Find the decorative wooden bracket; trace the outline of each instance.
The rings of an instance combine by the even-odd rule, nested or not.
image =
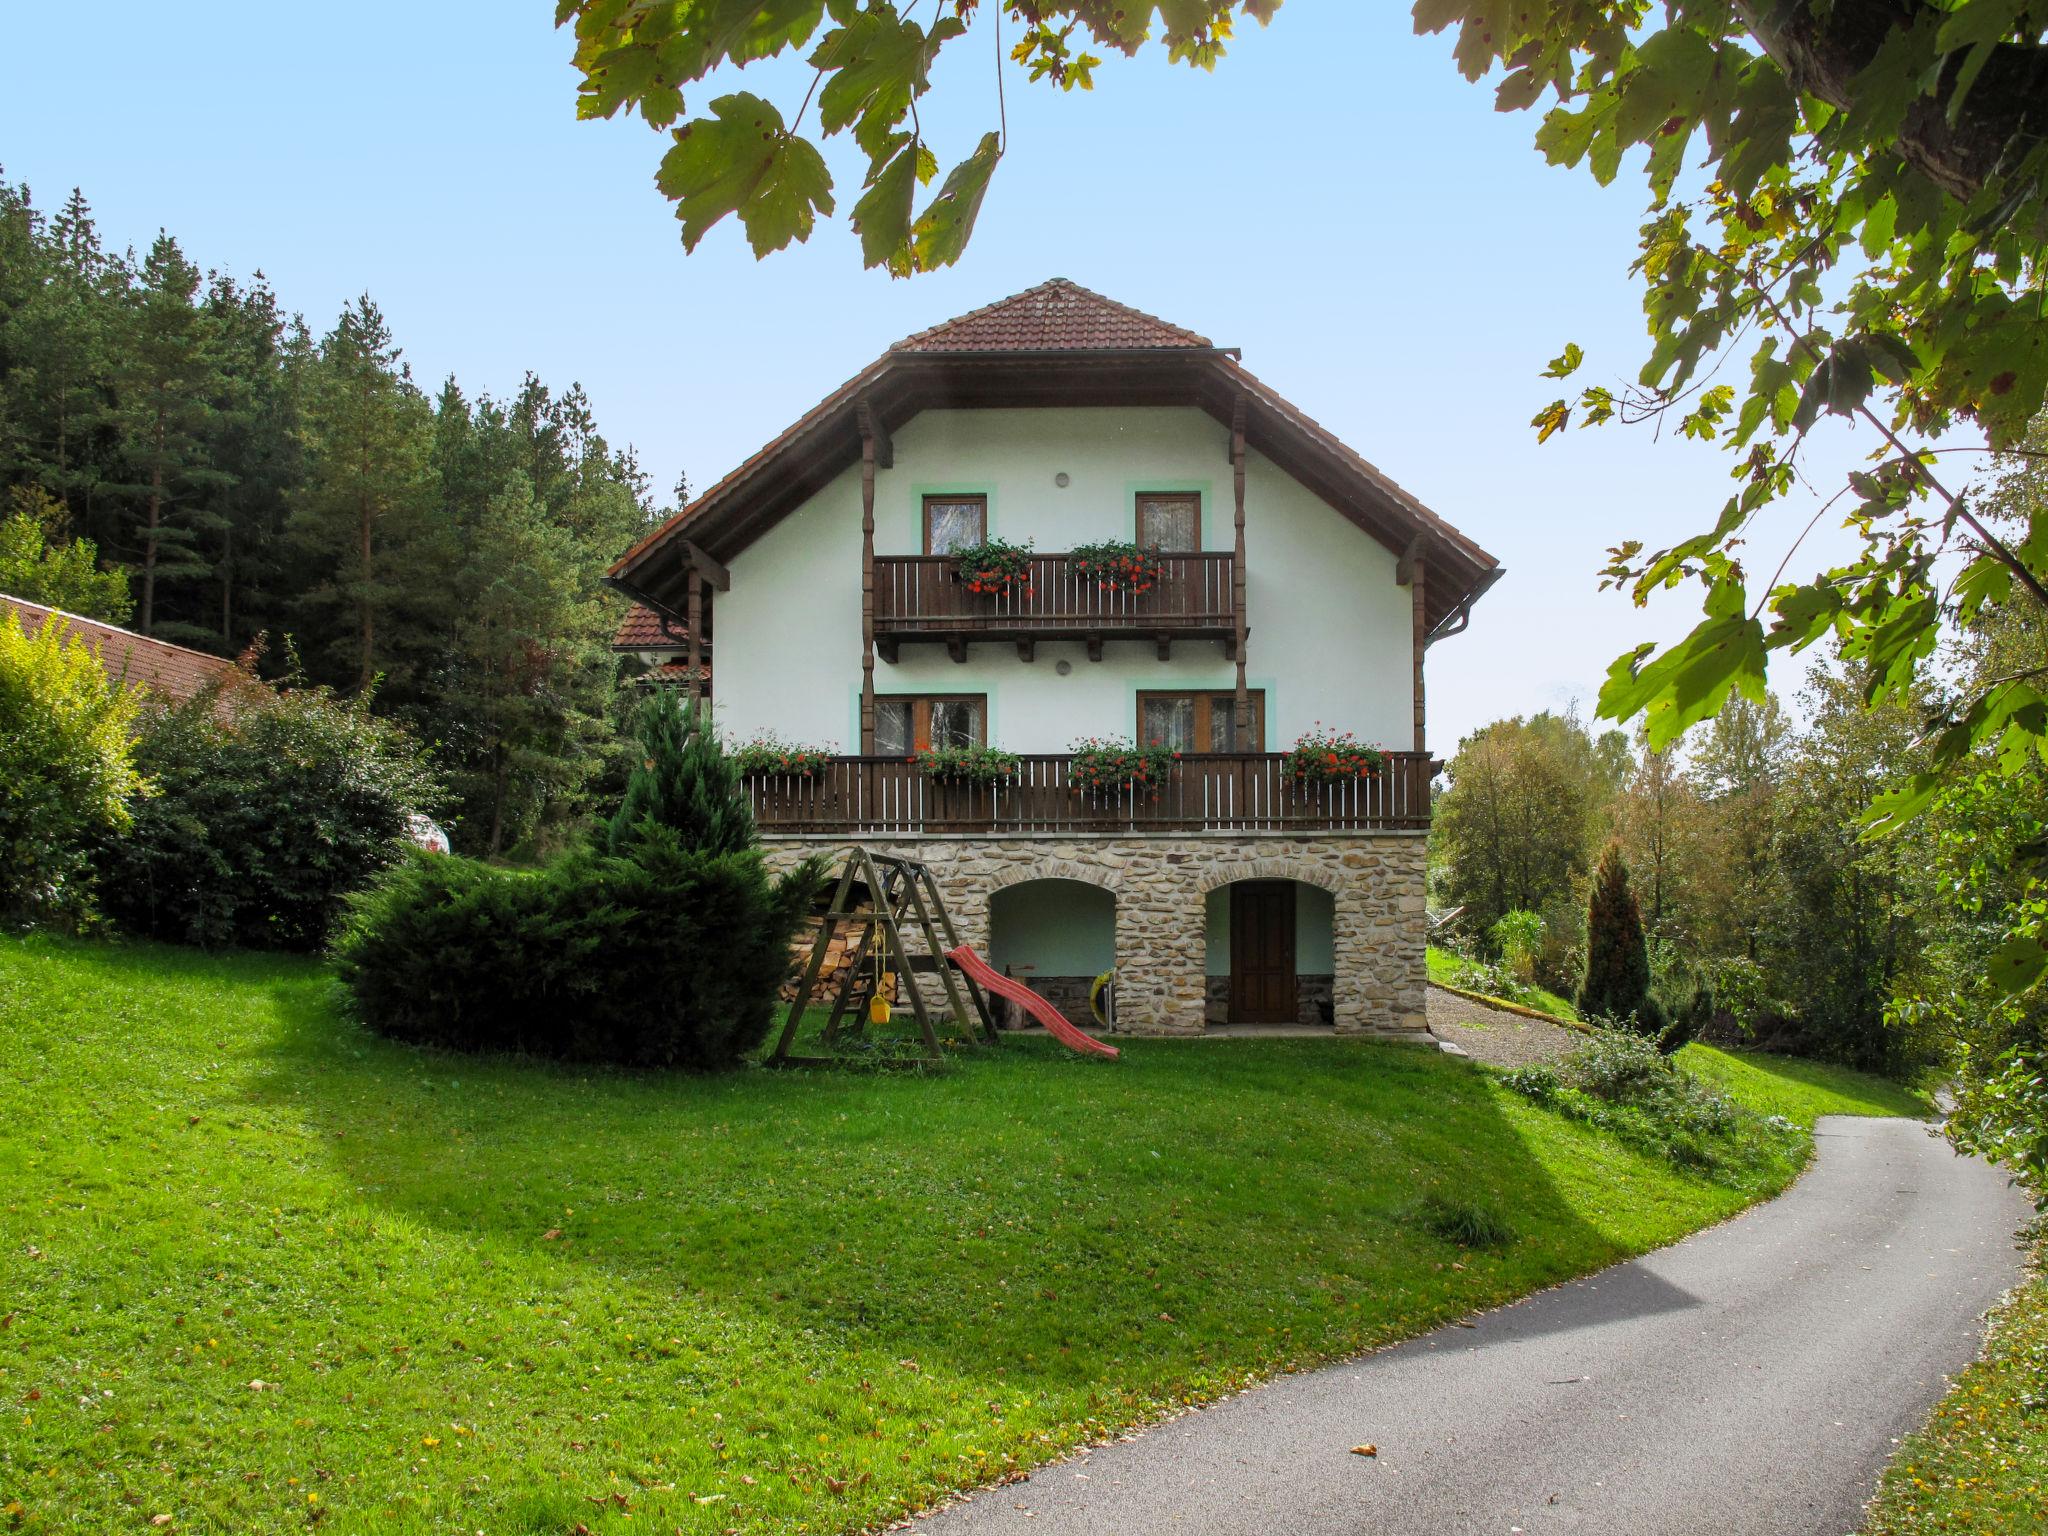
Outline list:
[[[881,660],[892,666],[897,664],[899,653],[898,642],[893,638],[877,638],[875,649]]]
[[[956,638],[949,638],[946,643],[949,656],[956,663],[965,663],[968,656],[968,645],[964,639]]]
[[[894,462],[893,440],[879,414],[865,395],[856,400],[855,408],[856,420],[862,436],[874,444],[876,466],[884,469],[893,468]]]
[[[1165,662],[1171,659],[1172,638],[1170,634],[1161,633],[1156,638],[1157,656],[1160,661]]]
[[[1247,403],[1245,395],[1241,393],[1234,398],[1229,439],[1226,452],[1227,461],[1234,466],[1237,462],[1246,429]]]
[[[697,544],[686,541],[683,547],[688,562],[703,578],[719,591],[729,591],[731,584],[731,578],[728,568],[710,556]]]
[[[1035,661],[1035,640],[1031,638],[1019,638],[1017,642],[1017,650],[1020,661],[1030,663]]]
[[[1103,638],[1099,635],[1090,635],[1085,638],[1087,657],[1092,662],[1100,662],[1103,658]]]
[[[1397,559],[1395,571],[1396,584],[1405,587],[1412,584],[1417,563],[1426,558],[1428,542],[1427,534],[1418,532]]]

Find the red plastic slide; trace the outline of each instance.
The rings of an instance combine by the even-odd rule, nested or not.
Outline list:
[[[1055,1038],[1072,1049],[1114,1058],[1120,1054],[1116,1048],[1100,1042],[1074,1026],[1047,1000],[1022,983],[997,972],[969,946],[963,945],[946,953],[946,959],[984,988],[1021,1006]]]

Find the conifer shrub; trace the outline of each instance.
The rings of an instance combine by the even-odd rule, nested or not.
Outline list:
[[[758,852],[711,853],[685,848],[675,829],[648,823],[634,840],[630,857],[574,849],[538,872],[508,870],[460,857],[416,855],[356,899],[335,948],[339,973],[365,1023],[393,1039],[470,1051],[513,1052],[632,1067],[716,1070],[738,1066],[765,1039],[789,961],[788,942],[808,902],[811,886],[800,879],[770,880]]]
[[[406,853],[410,818],[436,808],[443,790],[419,742],[398,724],[371,713],[367,699],[342,700],[323,688],[276,686],[246,676],[202,691],[185,703],[154,705],[142,715],[134,756],[157,792],[136,804],[127,831],[104,841],[97,858],[102,907],[121,927],[140,935],[186,944],[311,951],[325,944],[346,897]]]
[[[1581,1015],[1659,1033],[1662,1026],[1661,1012],[1650,1005],[1651,968],[1639,908],[1619,845],[1610,841],[1600,856],[1588,905],[1585,972],[1577,1000]]]
[[[707,723],[667,693],[645,701],[636,724],[639,756],[620,809],[590,846],[569,851],[539,871],[510,871],[467,859],[420,855],[393,870],[353,900],[334,947],[338,970],[365,1024],[391,1038],[464,1050],[513,1052],[635,1067],[718,1071],[740,1065],[765,1039],[789,964],[789,943],[822,876],[816,859],[776,881],[767,872],[737,773]]]

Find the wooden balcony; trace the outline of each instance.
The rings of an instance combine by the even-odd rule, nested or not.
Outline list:
[[[878,556],[875,560],[874,634],[879,654],[892,664],[903,641],[946,642],[955,660],[964,660],[969,641],[1014,641],[1027,661],[1036,640],[1086,641],[1091,659],[1100,660],[1102,641],[1113,639],[1154,640],[1163,659],[1175,639],[1221,640],[1234,658],[1236,635],[1234,600],[1236,556],[1228,552],[1161,555],[1158,583],[1143,594],[1104,589],[1098,582],[1081,578],[1068,554],[1034,555],[1028,589],[1002,593],[975,593],[961,580],[952,556]]]
[[[957,835],[1189,833],[1198,832],[1329,833],[1390,830],[1421,831],[1429,827],[1432,765],[1427,754],[1396,753],[1374,777],[1338,784],[1300,784],[1285,774],[1282,754],[1185,755],[1157,791],[1105,793],[1081,790],[1070,781],[1071,755],[1025,755],[1016,781],[994,787],[933,780],[904,758],[842,757],[830,759],[817,777],[755,774],[745,780],[758,823],[764,835]]]

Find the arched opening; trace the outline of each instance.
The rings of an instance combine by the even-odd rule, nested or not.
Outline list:
[[[1047,998],[1078,1026],[1093,1026],[1089,995],[1095,979],[1115,965],[1115,895],[1104,888],[1071,879],[1047,878],[1022,882],[995,892],[990,899],[990,962],[997,970],[1016,977]]]
[[[1205,899],[1206,1021],[1211,1024],[1332,1025],[1334,998],[1334,897],[1327,889],[1287,878],[1235,881],[1209,891]]]

